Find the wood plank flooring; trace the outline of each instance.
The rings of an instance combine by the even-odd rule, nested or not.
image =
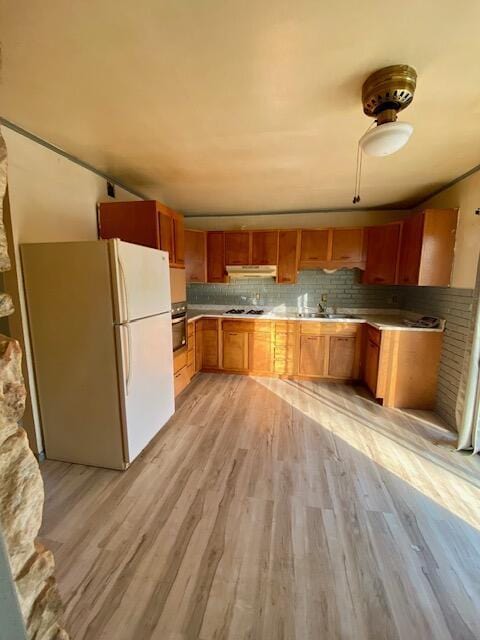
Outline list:
[[[480,637],[480,459],[454,452],[454,435],[426,415],[387,410],[375,404],[361,387],[226,375],[200,374],[179,398],[177,414],[126,473],[46,461],[42,466],[46,489],[46,507],[41,539],[55,552],[59,584],[66,605],[65,624],[73,640],[296,640],[321,639],[384,640],[472,640]]]

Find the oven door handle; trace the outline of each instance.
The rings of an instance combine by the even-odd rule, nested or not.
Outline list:
[[[182,322],[185,322],[186,318],[184,317],[183,317],[176,319],[172,319],[172,324],[178,324]]]

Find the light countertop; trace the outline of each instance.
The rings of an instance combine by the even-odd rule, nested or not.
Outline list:
[[[409,331],[444,332],[445,323],[442,319],[440,328],[432,329],[428,328],[412,328],[403,323],[403,319],[416,320],[421,314],[401,310],[349,309],[338,309],[337,313],[346,313],[354,315],[354,318],[342,318],[338,319],[328,318],[300,318],[297,311],[288,309],[280,311],[264,308],[264,314],[259,316],[244,314],[224,314],[231,306],[216,305],[206,306],[189,305],[187,315],[189,322],[204,318],[248,319],[257,321],[268,320],[290,320],[309,322],[340,323],[366,323],[380,330],[396,330]]]

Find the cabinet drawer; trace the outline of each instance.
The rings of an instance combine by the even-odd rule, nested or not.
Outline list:
[[[188,324],[187,322],[187,334],[189,338],[193,337],[194,333],[194,324],[193,322],[189,322]]]
[[[184,348],[184,350],[178,352],[174,354],[174,371],[175,373],[187,365],[187,352]]]
[[[275,330],[276,334],[283,333],[295,333],[297,330],[299,325],[298,321],[275,321]]]
[[[183,368],[178,371],[174,375],[174,383],[175,397],[188,386],[190,379],[188,369],[185,365]]]
[[[301,335],[332,335],[353,336],[357,335],[360,325],[356,323],[328,322],[316,322],[311,321],[307,322],[301,322]]]
[[[239,320],[223,320],[222,326],[224,331],[246,332],[249,333],[258,333],[256,332],[266,333],[271,331],[271,321],[261,321]]]
[[[195,373],[195,368],[193,363],[187,366],[188,375],[189,381],[194,377]]]
[[[217,331],[217,321],[218,320],[214,319],[203,318],[202,321],[202,330],[206,331],[211,330]]]
[[[193,349],[189,349],[187,353],[187,365],[193,365],[194,361],[194,349],[192,348]]]

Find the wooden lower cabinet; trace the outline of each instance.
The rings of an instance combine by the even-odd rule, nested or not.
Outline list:
[[[378,373],[379,369],[380,349],[380,331],[373,331],[368,327],[366,339],[364,358],[364,381],[374,396],[377,397]]]
[[[174,389],[175,397],[179,395],[188,385],[190,381],[190,373],[188,367],[188,351],[184,348],[174,353],[173,359],[174,375]]]
[[[302,335],[300,338],[300,349],[299,372],[302,375],[323,377],[325,374],[326,337],[318,335]]]
[[[195,334],[195,373],[198,373],[202,369],[203,365],[203,327],[202,320],[194,322]]]
[[[355,365],[357,345],[357,338],[354,336],[330,336],[329,341],[328,372],[328,376],[335,378],[339,378],[352,379],[356,377]]]
[[[369,325],[337,322],[329,323],[310,321],[283,321],[203,318],[188,326],[188,347],[174,354],[175,395],[179,394],[188,384],[195,373],[202,369],[230,371],[234,373],[283,376],[344,381],[362,379],[373,395],[387,407],[422,409],[432,409],[435,402],[438,369],[443,339],[443,333],[400,330],[379,330]]]
[[[202,324],[202,367],[208,369],[215,369],[219,368],[219,339],[218,321],[215,319],[204,319],[201,320]]]
[[[438,371],[443,341],[443,332],[426,332],[399,330],[390,330],[380,331],[368,326],[364,348],[363,380],[375,397],[387,407],[430,410],[434,408],[437,385]]]
[[[271,333],[248,333],[248,367],[250,371],[265,373],[270,373],[272,370],[272,340]]]
[[[223,369],[235,371],[245,371],[249,369],[249,354],[248,343],[249,333],[245,332],[231,331],[223,331]]]

